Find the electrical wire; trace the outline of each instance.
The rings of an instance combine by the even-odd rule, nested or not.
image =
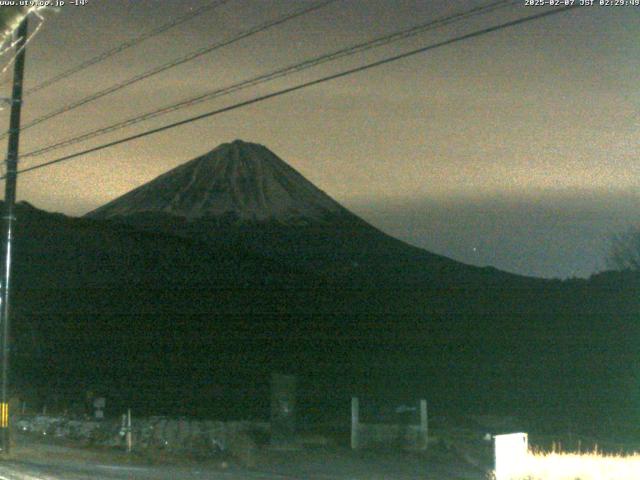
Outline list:
[[[220,114],[290,93],[316,85],[367,70],[432,50],[515,26],[561,13],[578,7],[578,5],[570,5],[543,12],[489,27],[442,41],[347,70],[280,90],[199,115],[110,142],[33,166],[18,170],[19,174],[37,170],[74,159],[92,153],[171,129]]]
[[[213,90],[143,114],[63,140],[55,144],[33,150],[22,155],[22,159],[41,155],[55,150],[66,147],[100,136],[182,109],[264,83],[332,61],[371,49],[379,47],[420,34],[426,31],[497,10],[521,2],[512,0],[501,0],[490,4],[417,25],[412,27],[332,52],[325,54],[254,77],[223,88]]]
[[[21,131],[26,130],[43,122],[73,110],[108,95],[165,71],[178,66],[221,48],[237,42],[248,37],[264,31],[311,12],[317,10],[337,1],[338,0],[322,0],[306,7],[280,17],[274,20],[261,24],[232,37],[232,38],[218,42],[195,51],[189,54],[121,82],[54,111],[37,118],[21,127]],[[5,134],[0,135],[0,139],[8,137],[8,132],[3,133]]]
[[[106,60],[111,57],[128,49],[136,46],[144,41],[159,35],[171,29],[195,18],[209,11],[222,6],[232,0],[217,0],[211,1],[204,5],[172,20],[151,31],[142,34],[96,56],[49,79],[44,81],[25,91],[25,95],[29,95],[46,88],[66,78],[90,67]]]
[[[37,35],[41,29],[45,21],[43,17],[38,13],[37,9],[33,9],[28,12],[28,14],[34,14],[39,20],[39,21],[36,27],[30,35],[27,35],[26,41],[22,45],[14,54],[11,59],[0,71],[0,76],[3,76],[12,65],[14,64],[15,60],[20,53]],[[20,39],[16,39],[8,48],[12,48],[20,42]],[[0,52],[0,55],[3,55],[6,51],[6,49]]]

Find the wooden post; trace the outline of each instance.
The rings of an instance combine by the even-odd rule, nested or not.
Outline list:
[[[351,425],[351,449],[359,449],[359,401],[357,397],[352,397],[351,406],[351,412],[352,416]]]
[[[422,450],[426,450],[428,446],[428,422],[427,407],[427,403],[426,399],[420,399],[420,431],[421,439],[419,445]]]

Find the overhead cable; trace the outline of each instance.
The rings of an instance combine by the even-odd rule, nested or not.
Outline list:
[[[181,101],[116,123],[108,126],[99,128],[65,139],[54,144],[39,148],[23,154],[22,158],[39,156],[54,150],[66,147],[131,126],[173,112],[186,108],[251,87],[293,74],[319,65],[368,50],[379,47],[423,33],[429,30],[441,27],[493,11],[520,2],[511,0],[501,0],[487,5],[417,25],[380,37],[300,62],[221,88],[210,91]]]
[[[303,8],[252,28],[230,38],[197,50],[187,55],[138,75],[88,96],[82,99],[39,117],[23,125],[20,129],[23,131],[60,115],[68,112],[148,78],[202,56],[213,51],[237,42],[243,39],[284,23],[288,21],[324,7],[338,0],[321,0]],[[9,132],[0,135],[0,139],[5,138]]]
[[[367,70],[432,50],[462,41],[467,40],[508,28],[568,11],[579,6],[571,5],[561,7],[496,25],[429,45],[357,67],[270,93],[186,119],[123,138],[39,164],[19,170],[18,173],[24,173],[40,169],[64,162],[115,146],[201,120],[207,118],[297,91],[316,85]]]
[[[232,0],[218,0],[211,1],[200,7],[192,10],[156,28],[118,45],[91,58],[55,76],[44,81],[25,91],[25,95],[29,95],[46,88],[58,82],[92,66],[102,62],[115,55],[136,46],[144,41],[159,35],[169,30],[195,18],[209,11],[222,6]]]

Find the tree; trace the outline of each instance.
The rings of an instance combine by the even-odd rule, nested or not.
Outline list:
[[[607,260],[608,267],[618,270],[627,270],[640,271],[640,226],[631,228],[622,234],[614,236],[612,239],[610,251]]]

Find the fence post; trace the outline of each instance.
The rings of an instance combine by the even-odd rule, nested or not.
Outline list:
[[[421,438],[419,444],[419,449],[426,450],[428,446],[428,422],[427,407],[427,403],[426,399],[420,399],[420,434]]]
[[[359,401],[357,397],[352,397],[351,404],[351,449],[359,449]]]

